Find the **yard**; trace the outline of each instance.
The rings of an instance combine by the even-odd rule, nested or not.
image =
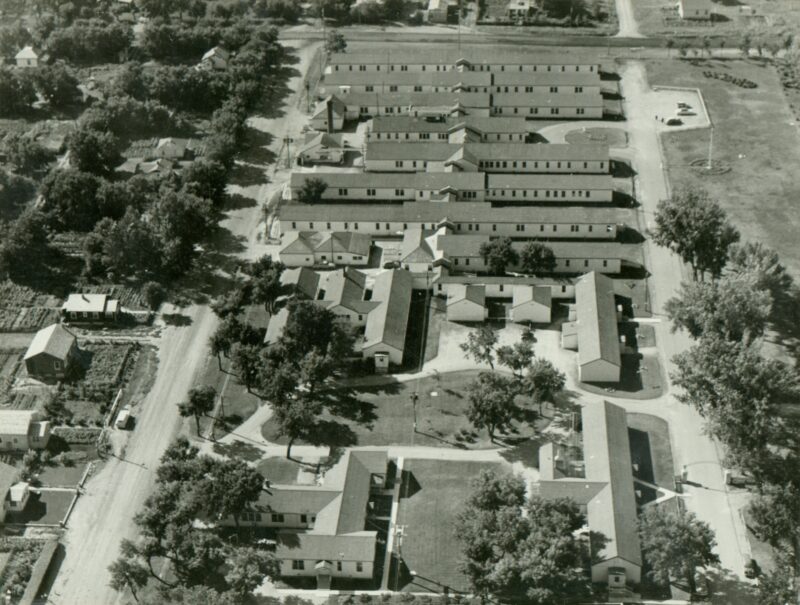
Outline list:
[[[32,490],[27,504],[24,510],[20,512],[8,512],[5,523],[14,524],[36,524],[57,525],[63,520],[76,493],[74,489],[38,489]]]
[[[636,0],[632,2],[635,18],[642,34],[700,35],[726,36],[733,39],[737,39],[742,30],[751,27],[779,32],[794,29],[800,26],[800,7],[795,0],[718,0],[713,3],[714,22],[704,21],[683,21],[678,18],[675,0]],[[746,4],[754,10],[754,15],[750,18],[743,9]]]
[[[467,449],[481,449],[498,447],[489,441],[486,431],[476,431],[466,417],[467,402],[466,387],[477,375],[476,371],[437,374],[436,376],[404,383],[392,382],[378,386],[355,388],[333,392],[330,404],[341,412],[337,417],[325,412],[318,433],[320,443],[340,445],[379,445],[412,444],[424,446],[443,446]],[[547,423],[547,419],[537,419],[535,429],[526,422],[517,422],[509,435],[495,435],[498,443],[517,444],[534,437]],[[286,443],[286,438],[277,436],[276,424],[271,418],[262,428],[262,435],[271,442]],[[414,431],[414,407],[411,396],[415,393],[419,396],[416,406],[417,432]]]
[[[403,527],[403,535],[400,547],[401,560],[400,573],[391,574],[388,589],[412,592],[442,592],[446,586],[452,591],[465,592],[469,591],[467,580],[457,569],[461,546],[457,538],[455,518],[470,492],[470,480],[485,469],[503,470],[500,464],[486,463],[406,459],[403,471],[403,482],[397,520],[397,525]],[[412,570],[418,573],[415,579],[409,574]]]
[[[664,420],[648,414],[629,413],[627,416],[628,422],[632,462],[639,469],[635,471],[635,476],[640,479],[668,489],[674,489],[675,469],[671,449],[668,423]]]
[[[223,359],[223,370],[220,370],[217,359],[210,357],[206,361],[206,366],[199,384],[204,385],[209,385],[215,388],[216,392],[224,398],[224,416],[226,423],[233,427],[238,426],[253,414],[261,404],[261,400],[257,396],[247,392],[246,387],[233,375],[226,371],[230,366],[228,359]],[[201,421],[201,432],[205,431],[212,421],[211,417],[203,417]]]
[[[796,245],[800,216],[796,211],[796,200],[800,198],[800,184],[794,172],[785,168],[800,164],[800,140],[777,73],[769,64],[753,61],[735,60],[731,61],[711,60],[692,64],[686,61],[651,60],[647,62],[648,76],[651,85],[670,85],[701,88],[714,128],[713,159],[728,171],[718,175],[701,174],[691,165],[692,161],[708,157],[709,137],[707,132],[679,132],[667,134],[663,138],[670,181],[673,188],[686,184],[705,188],[726,210],[742,234],[744,240],[762,242],[778,251],[784,263],[795,276],[800,276],[800,248]],[[721,80],[703,77],[703,70],[719,71],[757,82],[758,88],[746,89]]]
[[[61,301],[53,296],[36,291],[28,287],[16,284],[9,281],[2,281],[0,285],[0,332],[33,332],[58,320]]]

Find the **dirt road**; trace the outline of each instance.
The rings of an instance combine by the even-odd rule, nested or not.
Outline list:
[[[180,311],[187,319],[187,325],[166,327],[160,340],[158,373],[151,391],[135,413],[136,425],[120,458],[113,458],[88,482],[71,518],[65,537],[66,555],[51,592],[51,602],[61,605],[107,605],[122,602],[122,596],[109,588],[107,567],[118,555],[120,541],[124,538],[136,538],[136,528],[132,519],[154,487],[154,472],[164,450],[185,424],[178,414],[176,403],[183,401],[209,356],[208,342],[219,321],[208,306],[193,306]],[[256,203],[231,210],[220,225],[244,246],[240,257],[251,258],[259,255],[262,213],[261,206],[281,183],[274,176],[271,183],[266,176],[267,166],[260,166],[265,172],[264,181],[270,183],[245,188],[232,186],[231,191],[253,199]],[[294,67],[300,74],[290,80],[289,87],[295,92],[286,99],[282,117],[269,120],[254,119],[250,125],[273,136],[270,150],[276,153],[284,136],[298,136],[306,118],[299,93],[304,93],[302,81],[316,50],[317,42],[306,41],[294,44],[299,61]]]
[[[622,38],[643,38],[638,29],[638,25],[633,12],[632,0],[616,0],[616,9],[619,26],[619,30],[615,37]]]

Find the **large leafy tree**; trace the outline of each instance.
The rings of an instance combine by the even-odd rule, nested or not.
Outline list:
[[[650,574],[657,583],[668,585],[675,577],[686,581],[692,595],[697,591],[695,576],[697,569],[711,566],[719,562],[719,558],[713,551],[716,543],[713,533],[709,526],[688,512],[670,512],[658,507],[649,507],[644,510],[639,518],[639,531],[643,554],[651,566]]]
[[[213,411],[217,393],[213,386],[206,385],[192,388],[189,392],[187,401],[179,403],[178,405],[181,416],[186,417],[195,417],[196,425],[197,434],[200,435],[200,418],[209,414]]]
[[[0,66],[0,117],[17,117],[28,113],[36,99],[36,92],[32,78],[23,70],[14,70]]]
[[[511,238],[506,237],[502,237],[480,244],[479,253],[492,275],[504,275],[507,267],[519,263],[519,256],[517,252],[513,247]]]
[[[524,374],[525,370],[529,368],[535,356],[532,340],[522,340],[512,345],[505,345],[497,348],[496,353],[498,363],[507,367],[511,370],[517,380],[521,380]]]
[[[539,358],[534,360],[528,369],[522,383],[522,391],[532,398],[532,399],[539,407],[539,411],[541,414],[542,405],[547,402],[553,403],[557,395],[564,390],[566,382],[566,377],[564,373],[559,370],[548,360]]]
[[[49,241],[48,220],[44,214],[37,210],[27,210],[19,218],[9,225],[0,224],[0,272],[16,280],[28,277],[31,270],[43,266],[52,253]]]
[[[96,195],[101,181],[93,174],[75,169],[54,170],[47,176],[42,185],[41,191],[44,201],[42,208],[61,228],[67,230],[90,231],[99,220],[103,218],[97,202]]]
[[[315,204],[320,202],[324,193],[328,186],[324,181],[318,178],[310,178],[305,180],[298,193],[298,202],[305,204]]]
[[[80,171],[99,175],[110,175],[122,159],[119,152],[119,142],[112,134],[85,128],[79,128],[69,136],[68,145],[71,165]]]
[[[706,430],[726,445],[732,458],[741,465],[759,474],[770,470],[772,463],[763,464],[767,452],[765,444],[792,445],[796,429],[794,420],[782,417],[778,412],[783,405],[793,403],[800,399],[800,387],[793,371],[780,361],[763,358],[755,347],[739,343],[733,343],[717,338],[705,338],[689,350],[674,357],[676,370],[672,378],[681,391],[677,396],[680,401],[696,408],[706,421]]]
[[[467,577],[473,591],[484,599],[493,597],[517,599],[524,595],[528,602],[542,605],[562,602],[568,598],[588,595],[588,583],[583,573],[582,546],[574,534],[585,522],[575,503],[565,499],[545,500],[535,497],[525,500],[525,484],[520,478],[483,471],[472,483],[472,491],[457,519],[455,529],[462,546],[459,568]]]
[[[514,401],[519,388],[516,382],[510,378],[496,373],[481,372],[476,379],[469,384],[466,391],[469,402],[467,417],[474,426],[479,429],[486,428],[492,443],[496,431],[506,429],[511,426],[512,421],[518,418],[520,414],[520,410]]]
[[[732,245],[729,250],[729,259],[727,268],[733,275],[746,276],[754,281],[754,286],[758,289],[770,292],[773,298],[777,300],[788,291],[792,284],[792,278],[781,263],[777,252],[765,246],[759,242],[746,242],[746,243]]]
[[[8,162],[14,165],[17,172],[23,174],[31,174],[44,168],[53,160],[53,154],[51,153],[31,137],[21,133],[9,133],[3,140],[0,148],[6,156]]]
[[[264,478],[256,469],[240,459],[230,459],[217,462],[205,476],[200,487],[203,494],[205,508],[209,515],[221,518],[232,518],[238,527],[240,514],[257,501],[264,485]]]
[[[285,267],[280,261],[273,261],[269,255],[265,255],[260,258],[249,265],[246,269],[251,278],[251,288],[253,301],[264,305],[266,311],[271,314],[275,312],[275,304],[278,298],[283,292],[283,287],[281,281],[281,276]]]
[[[459,348],[464,352],[466,357],[471,358],[477,363],[486,363],[494,370],[495,353],[495,349],[498,339],[497,333],[487,324],[484,325],[469,332],[466,342],[460,343]]]
[[[278,429],[278,434],[289,439],[286,452],[287,459],[291,459],[291,448],[296,440],[308,434],[313,429],[323,409],[322,401],[314,397],[302,395],[293,396],[279,403],[273,403],[274,414]]]
[[[130,589],[135,602],[139,602],[137,591],[142,588],[147,584],[150,574],[147,568],[136,555],[136,550],[130,542],[123,541],[121,547],[122,555],[109,565],[108,569],[111,575],[110,586],[116,591],[121,592],[126,589]]]
[[[673,329],[683,328],[694,338],[718,336],[728,341],[749,343],[764,333],[770,315],[772,300],[769,291],[760,289],[755,278],[750,275],[732,275],[710,282],[701,282],[683,283],[678,296],[666,301],[665,310],[673,325]]]
[[[525,245],[520,254],[520,265],[523,272],[538,275],[549,274],[553,272],[556,266],[556,259],[552,249],[544,244],[537,242],[532,242]]]
[[[78,87],[79,82],[73,70],[63,61],[57,61],[51,65],[45,65],[38,68],[35,73],[34,80],[37,91],[52,107],[62,109],[75,105],[81,100],[82,95]]]
[[[244,547],[236,550],[227,562],[228,570],[225,577],[227,583],[231,590],[242,597],[249,594],[262,585],[265,579],[279,575],[279,564],[272,553],[266,550],[249,547]]]
[[[726,264],[730,246],[739,240],[739,233],[729,222],[724,212],[717,202],[711,199],[705,190],[685,188],[676,191],[670,199],[661,201],[658,206],[655,217],[656,226],[653,237],[657,244],[670,248],[692,267],[695,279],[702,278],[707,273],[714,277],[719,276]]]

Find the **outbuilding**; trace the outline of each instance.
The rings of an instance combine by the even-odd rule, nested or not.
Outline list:
[[[24,357],[26,368],[30,376],[46,380],[63,379],[71,367],[78,362],[79,351],[76,336],[59,323],[55,323],[37,332]]]
[[[37,68],[39,65],[39,56],[35,51],[32,46],[28,45],[21,49],[15,56],[15,60],[17,67],[24,68]]]
[[[331,134],[323,132],[310,132],[306,134],[304,142],[297,153],[297,160],[300,165],[327,164],[342,164],[344,157],[344,147],[342,143],[341,135]]]
[[[46,447],[50,436],[50,425],[49,421],[44,420],[40,412],[33,410],[0,410],[0,451],[26,451],[32,449],[42,449]]]
[[[485,287],[481,285],[472,285],[458,284],[449,290],[447,299],[446,314],[448,321],[467,322],[483,322],[486,318],[487,313]]]
[[[551,319],[552,303],[552,295],[550,287],[522,285],[513,287],[512,303],[511,310],[511,320],[517,323],[550,323]]]
[[[116,321],[119,315],[120,306],[119,301],[106,294],[75,293],[69,295],[61,310],[63,318],[71,322],[93,322]]]

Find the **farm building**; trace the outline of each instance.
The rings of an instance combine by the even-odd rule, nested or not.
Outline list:
[[[623,408],[605,401],[583,406],[581,410],[583,458],[568,465],[558,454],[558,446],[550,442],[539,449],[540,479],[535,489],[542,498],[572,498],[585,511],[589,530],[603,536],[607,541],[593,559],[591,569],[592,581],[608,583],[610,590],[625,591],[629,582],[635,585],[641,581],[642,555],[637,529],[637,507],[626,412]]]
[[[448,321],[467,322],[483,322],[486,318],[487,311],[486,304],[486,294],[485,287],[481,285],[468,285],[458,285],[450,289],[447,296],[446,315]]]
[[[502,117],[482,117],[470,115],[462,117],[456,116],[437,118],[429,118],[409,116],[376,116],[371,119],[366,138],[370,142],[376,141],[429,142],[434,141],[455,144],[485,142],[511,142],[524,143],[528,136],[528,125],[524,118]]]
[[[375,494],[382,493],[386,485],[388,459],[385,451],[362,451],[347,449],[337,464],[324,474],[321,485],[271,485],[268,490],[262,490],[258,500],[251,509],[240,514],[239,523],[246,526],[275,528],[277,545],[275,555],[280,564],[281,576],[316,578],[318,589],[330,589],[332,579],[373,579],[377,549],[377,533],[369,523],[370,501]],[[226,519],[225,524],[234,525],[234,519]]]
[[[282,263],[288,267],[297,267],[327,264],[360,266],[364,266],[368,263],[371,246],[371,237],[366,234],[355,233],[347,231],[335,232],[304,232],[290,231],[283,234],[279,257]]]
[[[449,23],[458,21],[458,3],[453,0],[428,0],[427,9],[427,19],[429,23]]]
[[[618,314],[615,302],[613,280],[596,272],[592,271],[577,281],[576,288],[576,303],[569,322],[562,326],[562,347],[578,351],[579,380],[587,382],[619,382],[621,370],[621,356],[618,325]]]
[[[44,420],[40,412],[33,410],[0,410],[0,451],[26,451],[30,449],[42,449],[46,447],[50,437],[50,425],[49,421]]]
[[[39,56],[33,48],[32,46],[24,46],[15,56],[16,66],[22,68],[35,68],[39,66]]]
[[[336,95],[329,95],[316,105],[310,121],[310,127],[315,130],[319,131],[334,132],[342,129],[346,118],[347,107]]]
[[[711,0],[677,0],[678,12],[681,19],[692,20],[708,20],[712,19],[713,9],[713,4]]]
[[[215,46],[204,54],[198,66],[199,68],[214,71],[219,71],[226,70],[228,67],[230,59],[230,52],[219,46]]]
[[[70,294],[60,310],[65,320],[77,323],[115,321],[119,318],[120,307],[119,301],[106,294],[93,294],[82,293],[78,294]]]
[[[550,323],[551,319],[552,305],[552,295],[550,287],[534,286],[526,286],[521,285],[513,287],[512,303],[511,310],[511,320],[517,323]]]
[[[323,132],[310,132],[306,134],[304,142],[298,151],[296,156],[299,165],[328,164],[342,164],[344,157],[344,147],[340,135],[330,134]]]
[[[45,380],[63,379],[71,367],[78,362],[79,351],[76,336],[59,323],[55,323],[37,332],[25,354],[24,359],[27,371],[30,376]]]
[[[434,230],[448,223],[456,233],[490,233],[496,236],[526,237],[540,239],[568,239],[615,240],[627,216],[624,210],[607,207],[581,207],[572,209],[566,214],[561,207],[545,206],[530,207],[516,206],[494,207],[486,202],[461,202],[457,204],[432,204],[428,202],[405,202],[401,204],[288,204],[279,209],[279,229],[282,234],[291,231],[308,231],[321,228],[337,231],[352,231],[385,237],[398,236],[411,229]]]

